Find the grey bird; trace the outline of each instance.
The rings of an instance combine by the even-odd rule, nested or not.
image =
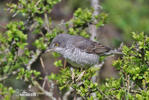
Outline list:
[[[60,34],[56,36],[52,41],[49,48],[54,51],[59,53],[74,67],[81,68],[79,67],[84,68],[94,65],[99,64],[99,56],[103,55],[110,51],[110,48],[107,47],[100,44],[101,43],[94,42],[86,38],[80,36],[74,35],[64,34]]]

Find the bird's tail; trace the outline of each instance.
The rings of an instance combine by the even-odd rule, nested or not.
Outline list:
[[[110,50],[109,51],[104,53],[104,55],[113,55],[114,54],[119,55],[123,55],[122,50],[123,43],[121,43],[120,47],[118,49]]]
[[[123,53],[115,49],[114,50],[110,50],[110,51],[104,53],[104,55],[108,55],[106,56],[116,54],[118,55],[122,55]]]

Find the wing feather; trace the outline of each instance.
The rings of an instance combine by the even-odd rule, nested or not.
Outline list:
[[[104,54],[104,53],[109,51],[111,49],[107,47],[100,44],[101,43],[94,42],[88,39],[78,36],[74,36],[74,37],[70,39],[69,44],[72,44],[76,47],[74,48],[78,48],[85,52],[92,54],[98,54],[99,55]]]

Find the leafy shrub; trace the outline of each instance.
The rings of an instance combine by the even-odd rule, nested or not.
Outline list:
[[[119,76],[121,76],[117,79],[107,79],[105,83],[99,87],[107,96],[111,97],[111,99],[117,99],[122,100],[120,99],[133,100],[137,99],[141,100],[145,100],[149,99],[149,54],[148,56],[149,48],[149,37],[145,36],[144,33],[140,33],[140,34],[133,33],[133,43],[131,47],[125,46],[124,45],[122,51],[124,55],[123,55],[122,59],[120,59],[114,62],[114,66],[119,70]]]

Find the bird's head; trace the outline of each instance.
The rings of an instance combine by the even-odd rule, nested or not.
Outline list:
[[[57,49],[64,48],[65,48],[68,40],[71,36],[72,35],[66,34],[60,34],[56,36],[52,41],[47,51],[47,52],[50,51],[57,51]]]

